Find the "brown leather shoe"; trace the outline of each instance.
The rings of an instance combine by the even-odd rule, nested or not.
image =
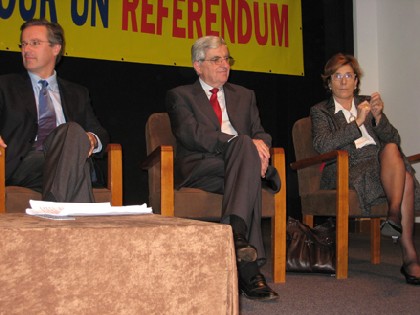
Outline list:
[[[239,287],[240,293],[249,299],[256,300],[261,300],[261,301],[277,299],[279,295],[274,291],[267,285],[265,277],[261,274],[257,274],[257,275],[251,278],[249,282],[245,281],[239,276]]]

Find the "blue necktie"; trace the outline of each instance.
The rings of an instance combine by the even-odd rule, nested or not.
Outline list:
[[[37,140],[35,144],[35,150],[43,150],[43,143],[46,138],[56,126],[56,117],[54,109],[47,89],[48,83],[46,80],[41,80],[37,83],[40,83],[42,87],[39,94],[38,119],[38,131]]]

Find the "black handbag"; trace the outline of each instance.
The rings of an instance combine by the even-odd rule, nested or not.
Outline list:
[[[286,270],[292,272],[322,273],[335,274],[336,260],[335,237],[335,224],[331,218],[323,223],[311,228],[307,225],[303,224],[298,220],[289,217],[287,224],[287,261]]]

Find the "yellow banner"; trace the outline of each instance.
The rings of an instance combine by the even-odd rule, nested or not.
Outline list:
[[[207,35],[222,36],[228,44],[230,53],[235,59],[234,69],[239,70],[294,75],[304,75],[301,12],[301,0],[132,0],[0,0],[0,50],[19,51],[18,47],[21,24],[28,19],[43,17],[51,21],[60,23],[65,31],[67,56],[163,65],[184,66],[191,66],[190,53],[191,46],[197,38]]]

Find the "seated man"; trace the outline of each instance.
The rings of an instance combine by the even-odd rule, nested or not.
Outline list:
[[[267,284],[265,278],[260,272],[259,267],[266,261],[261,230],[262,179],[270,181],[271,187],[276,187],[274,193],[279,190],[280,180],[276,170],[269,165],[271,138],[264,130],[261,125],[254,92],[239,86],[227,83],[232,60],[226,44],[221,37],[207,36],[197,40],[192,48],[192,60],[194,68],[199,78],[194,84],[175,88],[167,92],[166,105],[170,117],[172,130],[177,140],[177,150],[175,164],[175,174],[176,188],[187,187],[199,188],[211,192],[223,194],[222,217],[221,222],[232,226],[236,251],[240,290],[247,298],[263,300],[275,299],[279,296]]]
[[[55,66],[62,56],[65,43],[62,26],[42,19],[27,21],[21,27],[21,45],[23,64],[27,72],[20,74],[11,74],[0,76],[0,146],[7,147],[6,158],[6,185],[14,185],[26,187],[42,192],[43,200],[63,202],[94,202],[91,178],[91,162],[89,158],[93,153],[100,153],[110,139],[105,129],[100,125],[91,108],[89,94],[86,88],[59,78],[56,73]]]

